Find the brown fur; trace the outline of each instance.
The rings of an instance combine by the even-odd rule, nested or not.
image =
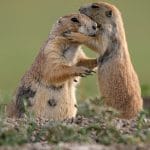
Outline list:
[[[25,102],[28,111],[34,112],[36,117],[42,117],[54,120],[61,120],[70,118],[75,117],[77,110],[76,105],[75,88],[76,84],[74,80],[83,74],[87,74],[87,71],[96,67],[97,63],[96,59],[91,59],[87,58],[81,49],[79,43],[74,42],[70,42],[67,38],[63,37],[63,33],[67,31],[80,32],[86,35],[91,35],[97,32],[91,27],[95,26],[96,28],[96,23],[86,16],[81,14],[70,14],[72,15],[65,16],[59,19],[57,23],[54,26],[47,41],[40,51],[34,62],[29,70],[24,75],[14,97],[12,102],[8,108],[9,116],[22,117],[25,112]],[[74,22],[70,19],[77,18],[79,22]]]
[[[120,13],[118,9],[114,6],[107,3],[98,3],[88,4],[80,8],[80,12],[88,16],[98,24],[99,30],[97,35],[95,38],[86,36],[82,34],[78,33],[72,33],[67,37],[73,41],[79,41],[83,43],[92,49],[100,54],[100,57],[98,61],[99,66],[98,69],[98,78],[100,90],[101,94],[104,99],[105,104],[112,107],[116,109],[121,113],[120,117],[122,118],[129,119],[137,116],[138,112],[142,110],[143,102],[141,96],[141,91],[139,82],[138,78],[131,61],[128,49],[122,18]],[[112,17],[111,15],[112,12]]]

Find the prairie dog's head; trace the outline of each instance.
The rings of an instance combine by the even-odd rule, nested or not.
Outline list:
[[[78,32],[89,36],[93,36],[96,35],[97,31],[97,23],[92,20],[87,16],[86,15],[77,13],[78,14],[73,14],[67,15],[63,17],[60,18],[54,26],[54,29],[56,33],[60,35],[67,31],[76,32]]]
[[[121,27],[123,25],[122,22],[121,14],[119,10],[114,6],[110,4],[103,2],[99,2],[101,3],[93,3],[87,4],[83,6],[81,6],[79,10],[81,14],[85,14],[86,15],[96,22],[98,24],[98,28],[101,29],[106,29],[109,33],[109,31],[111,32],[114,28],[116,29],[117,27]]]

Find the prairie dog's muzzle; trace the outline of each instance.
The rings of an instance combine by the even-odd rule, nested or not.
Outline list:
[[[86,24],[85,25],[80,27],[79,30],[79,32],[89,36],[95,36],[97,32],[97,23],[93,21],[89,21],[91,22],[86,22]]]

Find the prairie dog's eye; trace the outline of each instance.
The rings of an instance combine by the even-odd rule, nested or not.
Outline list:
[[[94,10],[95,9],[99,8],[99,6],[95,4],[91,4],[93,5],[91,6]]]
[[[78,19],[74,17],[70,19],[72,20],[71,21],[76,23],[80,23]]]
[[[105,12],[106,16],[110,18],[111,16],[112,18],[112,11],[110,10]]]

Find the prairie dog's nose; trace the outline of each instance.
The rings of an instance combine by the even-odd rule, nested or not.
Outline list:
[[[92,26],[93,31],[94,30],[97,30],[97,23],[94,23]]]
[[[96,30],[96,26],[92,25],[94,26],[92,26],[93,30]]]

